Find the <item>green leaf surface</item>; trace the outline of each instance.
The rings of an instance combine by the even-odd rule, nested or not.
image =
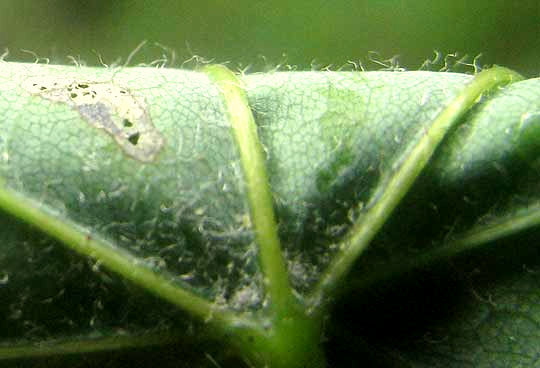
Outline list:
[[[537,306],[538,233],[533,230],[540,221],[539,175],[540,82],[536,79],[517,82],[520,76],[501,68],[476,75],[423,72],[280,72],[237,76],[217,65],[194,71],[154,68],[91,68],[0,62],[0,301],[0,358],[14,364],[39,356],[61,356],[54,364],[71,366],[64,354],[149,347],[177,347],[167,366],[228,364],[235,355],[248,366],[323,366],[325,349],[329,364],[344,366],[364,361],[390,366],[533,366],[537,364],[540,315]],[[439,277],[448,292],[435,300],[429,320],[414,312],[417,322],[408,327],[404,310],[420,305]],[[113,356],[92,354],[89,361],[115,361]],[[384,310],[398,310],[396,318],[387,318]]]

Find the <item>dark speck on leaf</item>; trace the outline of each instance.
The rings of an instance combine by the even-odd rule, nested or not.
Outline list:
[[[140,137],[140,133],[138,132],[129,136],[128,139],[129,142],[134,145],[137,145],[138,142]]]

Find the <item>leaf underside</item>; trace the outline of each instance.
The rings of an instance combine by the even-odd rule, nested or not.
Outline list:
[[[1,62],[0,69],[0,183],[51,216],[79,229],[91,239],[104,239],[113,251],[135,258],[146,268],[217,307],[227,307],[241,315],[256,315],[267,303],[240,155],[220,89],[203,72],[146,68],[100,69]],[[357,354],[357,361],[372,359],[390,366],[485,366],[532,365],[538,357],[540,338],[537,278],[540,260],[534,248],[539,235],[534,231],[540,212],[538,193],[538,127],[540,123],[540,81],[532,78],[486,94],[446,138],[433,159],[365,253],[358,260],[341,293],[338,316],[333,321],[330,361],[347,367],[346,347]],[[381,196],[380,183],[393,174],[443,109],[457,97],[473,76],[459,74],[420,72],[279,72],[241,76],[263,149],[284,258],[295,293],[306,296],[338,253],[341,239]],[[5,213],[0,213],[0,315],[0,338],[3,346],[14,346],[21,341],[40,342],[77,336],[84,341],[113,337],[152,334],[201,340],[201,321],[147,293],[90,258],[82,257],[59,245],[59,241]],[[449,291],[433,298],[436,312],[413,326],[386,314],[397,308],[426,308],[439,280]],[[100,103],[70,97],[71,89],[86,90],[85,85],[97,92]],[[482,250],[447,263],[448,258],[484,243]],[[525,229],[525,235],[496,240]],[[426,272],[410,274],[418,266],[428,267]]]

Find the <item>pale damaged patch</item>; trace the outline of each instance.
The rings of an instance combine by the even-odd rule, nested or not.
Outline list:
[[[113,137],[127,155],[142,162],[152,162],[164,146],[165,140],[161,133],[153,126],[144,98],[134,97],[127,89],[117,86],[110,82],[95,82],[55,77],[57,76],[36,76],[26,78],[22,83],[22,88],[33,95],[37,95],[53,102],[64,103],[76,109],[83,118],[94,127],[104,130]]]

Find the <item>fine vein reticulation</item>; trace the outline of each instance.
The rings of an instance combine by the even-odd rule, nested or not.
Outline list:
[[[96,259],[105,267],[185,311],[208,326],[223,338],[235,336],[233,344],[248,361],[259,366],[287,367],[324,366],[325,360],[320,343],[323,321],[330,300],[337,295],[340,285],[354,263],[366,248],[425,167],[434,152],[447,133],[485,92],[521,79],[519,75],[505,68],[496,67],[479,73],[445,109],[439,114],[421,139],[405,151],[398,167],[379,180],[376,199],[356,221],[340,243],[339,250],[307,298],[296,295],[292,288],[278,233],[278,228],[266,165],[266,158],[259,137],[256,124],[240,78],[222,65],[207,66],[203,71],[219,90],[239,154],[248,198],[250,223],[254,230],[266,299],[260,312],[238,312],[216,304],[166,273],[147,267],[140,258],[74,223],[57,216],[39,203],[10,188],[7,183],[0,181],[0,209],[43,231],[82,255]],[[456,242],[453,246],[462,248],[482,242],[484,233],[477,231]],[[503,224],[486,236],[492,240],[494,231],[503,235],[509,232]],[[536,214],[525,218],[526,226],[538,221]],[[33,348],[29,346],[20,350],[21,356],[30,354]],[[0,348],[0,358],[13,358],[10,354]],[[159,140],[160,149],[166,140]],[[152,154],[148,162],[157,158]]]

